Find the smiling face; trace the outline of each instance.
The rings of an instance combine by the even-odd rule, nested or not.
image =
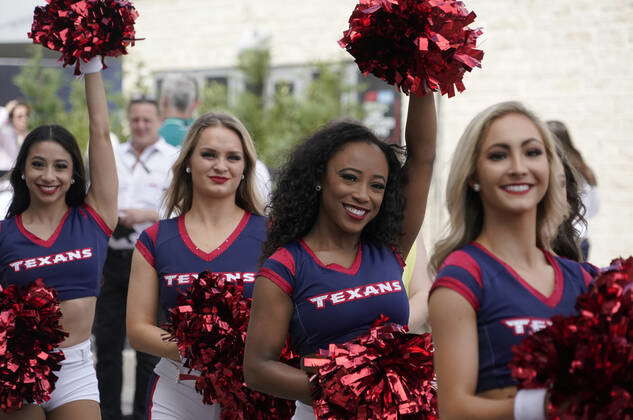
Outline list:
[[[322,183],[322,190],[319,217],[319,221],[332,224],[345,233],[360,234],[365,226],[378,214],[382,203],[389,173],[387,160],[383,152],[376,145],[364,142],[353,142],[346,145],[329,159]]]
[[[194,194],[200,194],[217,198],[224,198],[228,196],[234,196],[242,180],[241,178],[244,173],[246,164],[241,139],[233,130],[220,126],[206,128],[201,132],[197,143],[189,160]]]
[[[65,196],[70,187],[73,174],[73,164],[71,155],[58,143],[54,141],[43,141],[35,143],[31,146],[28,152],[23,172],[30,197],[32,203],[51,204],[59,200],[65,200]]]
[[[511,113],[497,119],[491,124],[482,142],[476,164],[476,171],[473,181],[481,185],[480,196],[486,213],[494,212],[505,213],[520,213],[532,211],[536,212],[538,205],[546,194],[549,183],[550,170],[545,145],[541,134],[533,122],[527,117],[518,113]]]

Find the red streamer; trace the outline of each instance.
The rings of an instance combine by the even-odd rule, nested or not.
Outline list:
[[[451,0],[360,0],[349,20],[349,26],[339,44],[353,56],[363,74],[371,73],[390,84],[395,85],[407,94],[423,95],[431,91],[438,91],[451,97],[455,95],[455,87],[460,92],[465,90],[462,79],[465,72],[481,66],[484,52],[475,48],[477,39],[482,33],[481,29],[467,29],[468,25],[473,22],[476,16],[474,12],[468,12],[461,1]]]
[[[331,344],[327,351],[322,351],[316,358],[304,357],[304,366],[318,368],[317,382],[320,387],[321,395],[313,404],[318,419],[327,420],[351,419],[355,420],[438,419],[433,363],[431,334],[406,334],[406,328],[387,322],[387,317],[381,317],[367,334],[347,343],[339,345]]]
[[[0,409],[6,412],[15,411],[30,403],[40,404],[48,401],[55,387],[56,376],[54,372],[61,368],[60,364],[64,359],[63,351],[55,350],[68,334],[60,329],[60,320],[62,316],[55,291],[46,287],[40,278],[22,290],[14,284],[4,289],[0,288]]]
[[[87,62],[94,57],[99,55],[103,57],[110,56],[114,57],[127,54],[127,45],[134,45],[135,37],[134,22],[139,15],[130,1],[124,0],[47,0],[48,4],[44,6],[39,6],[35,8],[31,31],[27,34],[34,42],[52,50],[58,51],[62,53],[60,60],[64,66],[75,64],[75,75],[80,75],[79,60]]]
[[[577,299],[579,315],[571,317],[555,317],[551,326],[534,334],[513,349],[514,358],[510,366],[520,388],[548,388],[550,393],[549,411],[552,419],[584,419],[588,420],[627,419],[633,418],[633,258],[613,260],[611,270],[599,276],[590,290]]]
[[[169,324],[166,329],[177,343],[180,354],[185,358],[185,367],[197,370],[201,373],[196,382],[196,390],[201,393],[205,404],[220,404],[222,408],[221,416],[223,420],[275,420],[290,419],[294,413],[294,401],[280,399],[253,391],[246,387],[243,376],[243,364],[244,349],[250,311],[251,299],[243,298],[243,284],[230,282],[222,275],[204,271],[178,300],[178,305],[169,311]],[[281,359],[289,363],[292,356],[285,348]]]

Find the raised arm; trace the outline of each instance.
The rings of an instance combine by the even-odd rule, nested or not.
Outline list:
[[[245,381],[248,387],[264,393],[291,400],[298,400],[311,404],[310,386],[306,372],[278,361],[288,333],[289,324],[293,311],[293,305],[290,297],[268,278],[259,276],[256,280],[244,358],[244,373]]]
[[[111,229],[116,228],[117,218],[117,203],[118,181],[114,155],[110,138],[110,129],[106,95],[101,73],[98,71],[93,73],[85,74],[85,89],[89,118],[89,161],[90,187],[85,201],[95,209]]]
[[[514,398],[509,398],[499,400],[480,397],[475,394],[478,374],[478,341],[475,311],[465,299],[456,292],[447,288],[438,288],[431,296],[429,302],[429,317],[432,329],[435,349],[434,361],[438,384],[438,398],[440,415],[443,420],[513,420]]]
[[[141,254],[137,249],[133,255],[128,291],[126,321],[127,335],[132,347],[139,351],[174,360],[180,361],[180,356],[175,342],[164,340],[168,333],[156,325],[159,296],[159,291],[156,271]]]
[[[409,287],[409,299],[410,313],[408,326],[411,333],[423,333],[429,331],[428,322],[428,296],[432,283],[432,279],[428,269],[428,258],[422,235],[420,235],[416,241],[416,252],[412,276]]]
[[[417,237],[424,218],[436,151],[436,113],[434,99],[434,95],[430,93],[421,97],[410,95],[405,135],[407,150],[407,158],[404,168],[408,182],[404,189],[406,200],[403,229],[404,234],[399,243],[400,252],[406,256]]]

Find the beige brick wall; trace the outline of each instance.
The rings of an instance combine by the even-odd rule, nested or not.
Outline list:
[[[576,144],[598,176],[601,207],[599,215],[590,222],[593,245],[591,260],[600,265],[606,265],[612,256],[633,254],[633,0],[596,1],[592,0],[471,0],[466,3],[478,13],[477,25],[484,27],[485,33],[481,44],[486,53],[484,68],[466,76],[467,92],[450,99],[440,98],[440,148],[434,189],[424,229],[426,242],[430,245],[438,236],[444,219],[443,191],[448,164],[456,142],[468,121],[481,109],[496,102],[512,99],[523,101],[545,119],[560,119],[569,125]],[[127,90],[134,79],[135,62],[145,61],[147,72],[234,66],[239,39],[246,30],[255,29],[271,33],[273,65],[298,64],[320,60],[346,60],[346,54],[337,44],[355,2],[350,0],[294,1],[270,0],[266,2],[239,0],[136,0],[135,4],[141,13],[137,27],[137,36],[148,38],[135,46],[125,63]]]
[[[560,119],[568,125],[577,147],[597,174],[601,206],[598,215],[590,221],[590,235],[592,242],[590,261],[605,266],[613,256],[633,254],[633,117],[633,2],[629,0],[598,2],[587,0],[503,0],[469,1],[478,14],[477,24],[484,27],[485,33],[481,44],[486,53],[482,69],[465,76],[467,92],[452,99],[442,98],[440,103],[441,141],[433,203],[424,229],[428,244],[438,235],[444,214],[438,208],[444,206],[443,199],[446,174],[455,144],[469,120],[479,111],[491,104],[510,99],[524,101],[544,119]]]

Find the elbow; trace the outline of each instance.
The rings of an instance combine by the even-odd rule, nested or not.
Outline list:
[[[263,383],[261,376],[262,369],[259,368],[259,363],[255,362],[248,357],[245,357],[243,366],[244,380],[247,387],[255,391],[266,393],[266,388]]]
[[[133,349],[138,351],[142,351],[142,346],[140,342],[140,335],[138,329],[136,325],[128,321],[126,324],[128,342]]]

